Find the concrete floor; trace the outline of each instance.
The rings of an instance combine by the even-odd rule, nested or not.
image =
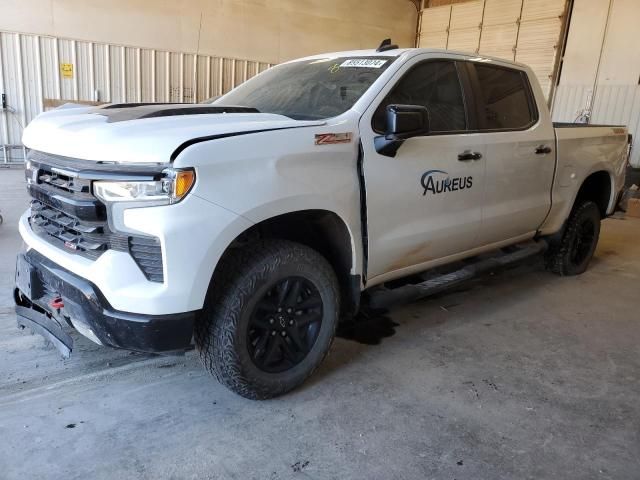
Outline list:
[[[76,336],[76,352],[65,362],[39,338],[17,330],[11,300],[14,256],[20,245],[15,221],[27,203],[20,172],[0,170],[0,208],[6,220],[0,231],[0,479],[14,479],[314,479],[639,479],[640,471],[640,219],[606,220],[598,250],[590,270],[580,277],[559,278],[545,272],[537,261],[476,281],[463,290],[395,309],[386,316],[365,319],[352,336],[372,344],[381,335],[394,333],[373,346],[338,338],[327,361],[304,387],[281,399],[257,403],[235,396],[206,375],[193,352],[181,358],[152,357],[105,349]]]

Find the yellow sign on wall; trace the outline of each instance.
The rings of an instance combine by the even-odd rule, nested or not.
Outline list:
[[[67,63],[62,63],[61,62],[60,67],[61,74],[63,78],[73,78],[73,64]]]

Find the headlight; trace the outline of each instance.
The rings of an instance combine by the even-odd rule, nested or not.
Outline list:
[[[25,177],[26,181],[28,184],[32,184],[37,183],[38,169],[31,161],[32,160],[27,160],[25,163]]]
[[[94,195],[107,204],[119,202],[143,202],[147,204],[162,205],[177,203],[187,195],[195,183],[195,172],[191,170],[164,169],[162,178],[156,181],[97,181],[93,183]]]

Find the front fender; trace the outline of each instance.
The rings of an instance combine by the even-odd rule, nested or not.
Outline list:
[[[195,167],[197,179],[193,194],[234,213],[253,224],[281,215],[306,210],[324,210],[334,213],[344,222],[351,238],[353,274],[360,274],[362,270],[361,219],[359,179],[357,173],[358,138],[355,132],[356,121],[348,118],[334,124],[265,132],[213,140],[194,144],[185,149],[175,160],[175,167]],[[351,142],[329,145],[315,145],[315,134],[328,133],[352,133]]]

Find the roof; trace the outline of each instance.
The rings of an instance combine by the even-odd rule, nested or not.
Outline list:
[[[424,53],[440,53],[449,55],[453,54],[468,57],[472,60],[481,61],[494,61],[506,64],[527,68],[527,66],[523,64],[506,59],[483,55],[473,52],[467,52],[430,48],[399,48],[397,49],[387,50],[380,52],[374,49],[343,51],[324,53],[291,60],[285,63],[300,61],[323,59],[329,58],[352,57],[390,57],[394,58],[406,54],[412,56]]]

